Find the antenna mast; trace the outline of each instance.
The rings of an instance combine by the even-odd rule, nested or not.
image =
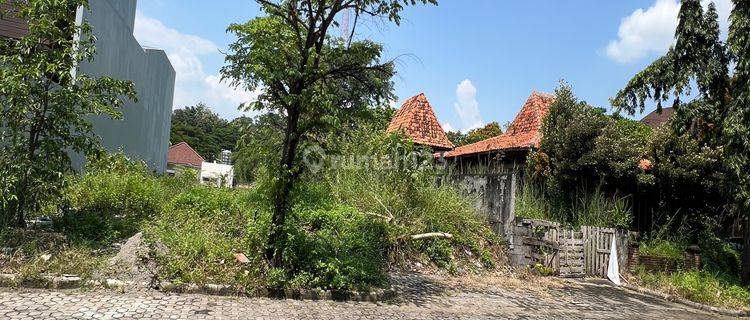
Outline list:
[[[341,28],[342,32],[342,36],[341,36],[345,43],[348,43],[350,39],[349,40],[350,34],[350,8],[347,8],[343,13],[342,24]]]

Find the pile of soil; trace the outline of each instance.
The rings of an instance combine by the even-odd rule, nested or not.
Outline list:
[[[132,289],[150,289],[158,286],[156,274],[156,262],[151,253],[151,249],[148,244],[144,241],[142,233],[139,232],[132,237],[128,239],[126,243],[122,245],[116,256],[112,257],[109,261],[109,266],[100,277],[103,278],[119,280],[125,282],[132,283]],[[157,245],[157,250],[162,250],[161,246]]]

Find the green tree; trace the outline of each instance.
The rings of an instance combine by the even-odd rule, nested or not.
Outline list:
[[[283,118],[284,130],[278,161],[275,165],[275,184],[272,190],[273,207],[272,229],[268,240],[267,257],[272,266],[281,268],[287,236],[284,228],[295,184],[303,170],[301,165],[299,148],[310,136],[340,126],[340,121],[358,110],[393,97],[391,77],[394,73],[393,62],[381,62],[382,46],[370,41],[352,41],[360,16],[376,19],[385,18],[398,24],[404,5],[418,3],[436,3],[436,0],[276,0],[256,0],[265,14],[242,24],[233,24],[227,29],[239,38],[230,46],[226,59],[227,64],[222,70],[223,77],[230,80],[233,85],[252,90],[262,86],[263,92],[254,103],[244,108],[259,110],[275,110]],[[347,9],[353,11],[355,17],[351,35],[345,39],[336,38],[329,35],[338,24],[335,18]]]
[[[747,177],[747,172],[750,167],[750,124],[750,106],[748,97],[750,89],[750,66],[748,36],[750,32],[750,5],[747,1],[735,0],[730,22],[728,46],[720,40],[719,24],[715,6],[712,2],[705,13],[698,0],[683,0],[679,15],[678,27],[675,34],[676,42],[666,55],[658,59],[632,79],[612,100],[612,105],[631,114],[644,109],[645,101],[653,99],[657,101],[657,108],[661,108],[662,103],[671,100],[677,112],[672,127],[678,135],[687,135],[695,140],[701,148],[708,148],[725,153],[725,167],[735,180],[727,187],[736,197],[737,208],[748,218],[750,214],[750,181]],[[743,283],[750,283],[750,232],[747,232],[750,225],[746,223],[743,259]],[[696,87],[698,92],[696,98],[684,104],[680,99]],[[729,69],[734,64],[734,73],[730,76]]]
[[[3,222],[24,228],[26,215],[57,196],[63,185],[63,174],[70,170],[69,151],[90,155],[99,150],[97,138],[91,134],[92,126],[88,120],[90,115],[106,115],[117,118],[121,116],[117,109],[122,105],[122,98],[136,99],[132,83],[104,77],[94,79],[74,71],[82,61],[91,60],[95,52],[94,41],[89,24],[75,24],[74,10],[80,6],[87,7],[87,0],[31,0],[13,2],[13,13],[28,22],[29,32],[23,38],[15,40],[7,38],[0,40],[0,161],[0,189],[2,193],[0,200]]]
[[[532,170],[537,170],[533,174],[544,179],[549,191],[560,194],[579,190],[580,188],[593,187],[600,183],[597,175],[595,151],[597,139],[612,120],[604,114],[603,110],[595,108],[577,98],[568,84],[562,82],[555,92],[556,97],[543,121],[541,132],[542,138],[539,151],[531,155]]]
[[[490,138],[498,136],[502,134],[502,130],[498,122],[491,122],[483,127],[474,129],[469,131],[466,136],[462,143],[465,144],[469,144],[481,141]]]
[[[446,134],[447,138],[457,147],[461,146],[466,145],[465,140],[467,135],[459,131],[447,131]]]
[[[735,64],[732,95],[733,100],[729,105],[728,117],[723,132],[726,138],[726,161],[729,169],[736,181],[731,191],[736,195],[741,212],[745,215],[746,219],[750,219],[750,173],[750,5],[748,1],[735,0],[732,14],[728,42],[729,51]],[[743,283],[750,284],[750,234],[748,230],[750,223],[745,222],[745,230],[743,260]]]
[[[203,103],[199,103],[195,106],[191,106],[179,109],[173,111],[170,139],[173,144],[185,141],[194,148],[198,153],[209,161],[215,160],[222,150],[234,150],[240,135],[241,127],[247,120],[242,118],[238,118],[230,122],[220,117],[207,106]]]

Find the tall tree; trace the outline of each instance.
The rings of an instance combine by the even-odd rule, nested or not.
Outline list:
[[[750,4],[743,0],[735,0],[730,25],[728,47],[720,39],[719,24],[715,6],[712,2],[705,13],[699,0],[683,0],[680,11],[675,44],[667,53],[634,77],[612,100],[613,106],[633,114],[637,110],[643,111],[645,101],[652,99],[657,100],[657,107],[661,110],[661,104],[673,98],[677,116],[672,122],[676,133],[688,135],[699,142],[701,147],[725,152],[725,163],[734,178],[729,190],[736,195],[737,208],[743,213],[747,220],[750,216],[750,181],[746,174],[750,166],[750,110],[748,94],[750,83],[748,72],[750,45],[748,41],[750,30]],[[750,233],[746,222],[745,231],[745,251],[743,255],[743,282],[750,283]],[[680,99],[697,87],[698,95],[694,100],[684,104]],[[730,76],[729,69],[734,63],[735,73]]]
[[[334,129],[342,117],[348,117],[353,111],[393,97],[391,77],[394,73],[394,63],[381,61],[382,46],[368,40],[352,41],[360,17],[385,18],[398,24],[405,5],[420,3],[436,3],[436,0],[256,0],[265,14],[242,24],[233,24],[227,29],[239,38],[230,46],[222,73],[224,78],[231,80],[232,84],[250,90],[262,87],[264,91],[254,103],[244,108],[257,110],[266,109],[275,110],[283,119],[284,130],[276,172],[276,182],[273,188],[273,217],[266,255],[272,267],[282,267],[286,239],[284,227],[294,186],[303,170],[299,157],[299,146],[318,131]],[[351,35],[342,39],[333,37],[329,34],[337,27],[336,16],[348,10],[352,10],[355,16]]]
[[[242,122],[242,117],[234,120],[230,122],[222,118],[203,103],[199,103],[196,105],[174,110],[172,118],[172,122],[170,138],[171,143],[174,144],[185,141],[192,146],[198,153],[209,161],[215,160],[222,150],[234,150],[239,138]]]
[[[4,222],[20,227],[25,226],[25,215],[34,210],[59,192],[62,186],[63,174],[70,169],[69,151],[91,154],[98,150],[98,140],[92,133],[92,127],[88,119],[92,115],[106,115],[120,118],[119,108],[123,98],[135,99],[135,92],[132,83],[105,77],[94,79],[74,71],[82,61],[93,59],[95,51],[94,40],[89,24],[76,24],[74,11],[80,6],[87,7],[87,0],[29,0],[25,1],[13,1],[13,10],[4,14],[15,15],[28,22],[29,32],[20,39],[0,39],[0,138],[0,212]]]
[[[750,171],[750,2],[741,0],[734,0],[735,6],[730,19],[731,20],[728,42],[729,49],[735,64],[732,95],[733,100],[729,107],[727,123],[723,131],[727,138],[727,161],[730,171],[737,180],[733,193],[737,195],[739,206],[746,218],[750,219]],[[742,279],[745,284],[750,283],[750,234],[749,230],[750,226],[746,219],[743,259],[743,270]]]

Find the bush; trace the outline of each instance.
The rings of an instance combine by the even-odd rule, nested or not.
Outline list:
[[[290,234],[288,246],[285,253],[285,259],[291,270],[291,277],[297,281],[296,286],[318,287],[329,289],[356,289],[387,284],[387,256],[389,245],[387,228],[384,222],[364,215],[349,207],[342,206],[330,209],[306,210],[298,213],[296,218],[288,228]]]
[[[639,251],[640,254],[646,256],[652,256],[666,258],[677,261],[682,261],[684,257],[685,245],[677,242],[655,239],[640,244]]]
[[[87,169],[87,173],[80,177],[71,177],[72,181],[66,195],[65,201],[68,205],[62,216],[56,219],[56,225],[75,239],[90,241],[100,241],[107,242],[128,237],[137,232],[140,222],[158,214],[161,210],[164,193],[157,179],[149,173],[144,165],[130,162],[122,156],[111,156],[99,161],[92,162]]]
[[[399,135],[384,135],[376,133],[358,132],[360,136],[339,144],[342,154],[362,156],[366,161],[329,164],[321,173],[334,202],[351,207],[373,219],[386,220],[378,217],[389,217],[388,230],[391,247],[391,262],[398,265],[418,257],[426,256],[435,263],[444,268],[453,264],[451,252],[463,252],[467,250],[478,256],[487,251],[497,252],[500,241],[488,227],[484,218],[476,212],[471,200],[449,185],[436,185],[437,174],[432,167],[432,154],[414,145]],[[411,235],[431,232],[443,232],[453,234],[453,238],[449,240],[439,240],[429,239],[410,241],[403,240]]]

